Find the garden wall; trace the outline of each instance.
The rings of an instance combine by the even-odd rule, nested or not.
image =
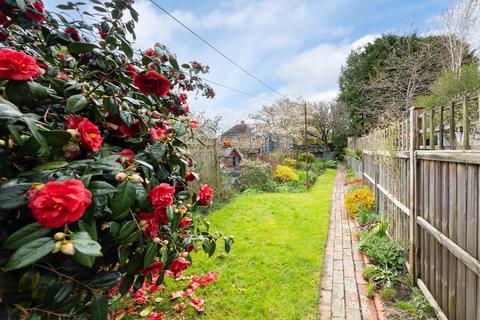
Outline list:
[[[437,311],[440,319],[480,319],[480,214],[480,167],[480,123],[479,118],[480,98],[476,97],[467,97],[454,101],[449,105],[426,111],[410,110],[408,119],[365,137],[349,140],[349,148],[362,150],[362,160],[349,159],[352,168],[374,192],[379,213],[390,222],[389,235],[403,244],[409,255],[409,267],[412,277]]]

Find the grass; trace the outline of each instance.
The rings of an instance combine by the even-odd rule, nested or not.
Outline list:
[[[335,170],[327,170],[317,181],[309,193],[268,193],[244,194],[237,197],[230,203],[210,215],[212,231],[218,230],[226,234],[235,236],[235,242],[229,255],[224,254],[223,248],[210,259],[201,251],[195,255],[191,273],[197,274],[215,270],[219,275],[218,282],[202,290],[200,294],[206,301],[205,313],[193,318],[213,319],[317,319],[320,277],[326,240],[328,231],[330,203]]]

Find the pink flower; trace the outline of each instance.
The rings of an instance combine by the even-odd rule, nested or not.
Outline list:
[[[197,198],[197,201],[199,205],[204,206],[208,205],[212,202],[213,198],[213,189],[212,189],[206,184],[202,184],[201,183],[200,188]]]
[[[174,300],[172,299],[176,299],[180,297],[184,294],[184,291],[182,290],[174,292],[171,295],[171,299]]]
[[[199,121],[196,119],[192,119],[188,122],[188,126],[191,128],[195,128],[195,129],[199,127]]]
[[[182,274],[181,273],[182,271],[186,269],[190,266],[190,262],[186,260],[182,257],[181,257],[174,260],[169,267],[170,272],[171,271],[176,275]]]
[[[215,272],[211,271],[212,272],[208,272],[204,277],[204,279],[205,279],[210,283],[216,282],[217,280],[217,274]]]
[[[204,300],[201,298],[192,298],[190,304],[196,311],[201,312],[204,310]]]
[[[147,276],[151,275],[155,275],[162,271],[163,269],[163,263],[161,262],[154,262],[147,268],[143,270],[143,274]]]
[[[165,314],[163,312],[157,313],[158,312],[153,312],[148,316],[147,320],[160,320],[164,319]]]

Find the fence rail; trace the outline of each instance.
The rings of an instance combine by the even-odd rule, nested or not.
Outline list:
[[[379,214],[390,222],[388,232],[391,237],[403,244],[408,253],[408,266],[413,279],[436,310],[440,319],[480,319],[480,188],[480,100],[478,96],[457,99],[448,106],[442,106],[429,111],[410,110],[408,119],[402,120],[388,128],[364,137],[349,140],[349,148],[363,150],[362,160],[351,158],[349,162],[358,177],[362,177],[364,181],[374,192]]]

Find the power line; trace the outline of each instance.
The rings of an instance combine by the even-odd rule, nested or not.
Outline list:
[[[201,79],[205,81],[221,87],[228,89],[241,94],[255,98],[260,99],[267,101],[271,103],[274,102],[273,100],[266,98],[261,97],[244,91],[234,88],[228,86],[202,77],[198,77]]]
[[[159,5],[153,0],[150,0],[154,5],[165,13],[178,23],[183,27],[194,35],[208,46],[226,59],[238,68],[264,86],[275,93],[283,97],[285,96],[260,79],[255,76],[240,65],[230,58],[223,53],[204,38],[198,34],[179,20],[165,9]]]

